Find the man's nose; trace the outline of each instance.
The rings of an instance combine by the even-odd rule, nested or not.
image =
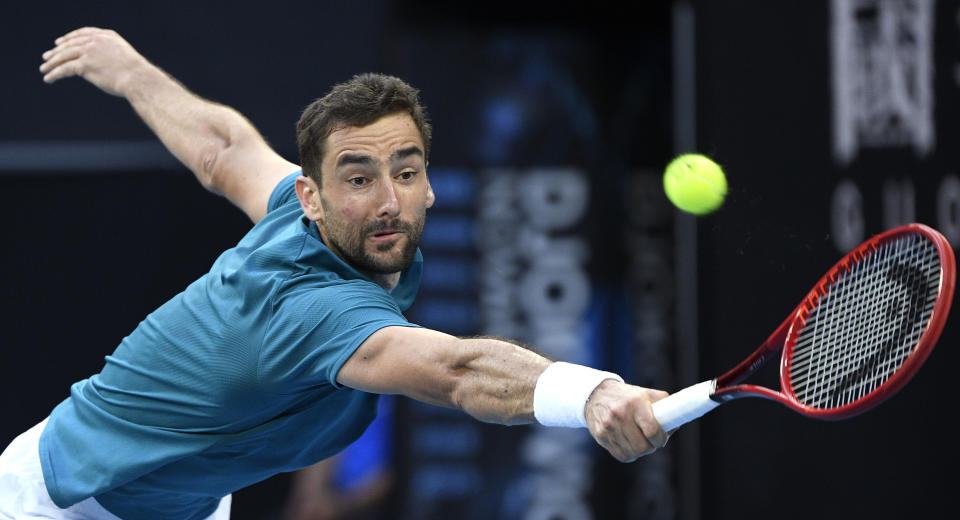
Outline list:
[[[381,182],[380,191],[379,195],[381,199],[377,214],[378,217],[388,217],[392,218],[398,216],[400,211],[399,202],[396,193],[394,184],[388,180],[387,182]]]

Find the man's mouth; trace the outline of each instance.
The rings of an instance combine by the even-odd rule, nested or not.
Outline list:
[[[383,229],[385,230],[380,230],[370,235],[371,239],[378,241],[388,240],[393,239],[399,237],[402,231],[398,229]]]

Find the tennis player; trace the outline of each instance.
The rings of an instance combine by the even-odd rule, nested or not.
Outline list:
[[[407,322],[402,313],[415,298],[423,263],[417,244],[434,197],[427,174],[431,128],[417,91],[397,78],[376,74],[358,75],[305,108],[296,128],[301,165],[290,163],[273,151],[253,126],[233,109],[200,98],[148,61],[114,31],[84,27],[58,38],[40,68],[47,83],[78,75],[108,93],[124,97],[174,155],[192,170],[205,188],[225,196],[255,222],[248,234],[216,260],[210,271],[145,318],[118,346],[99,373],[72,385],[70,395],[40,423],[15,439],[0,456],[0,518],[195,519],[229,517],[230,493],[281,472],[297,470],[334,455],[360,436],[375,416],[379,394],[402,394],[425,402],[460,409],[482,421],[511,425],[535,422],[558,427],[587,427],[596,441],[620,461],[632,461],[664,445],[668,438],[651,414],[651,403],[667,394],[625,384],[619,376],[578,365],[551,361],[511,341],[492,338],[461,339]]]

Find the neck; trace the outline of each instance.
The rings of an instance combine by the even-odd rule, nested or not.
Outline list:
[[[396,287],[399,282],[401,272],[385,274],[380,274],[362,273],[389,292]]]

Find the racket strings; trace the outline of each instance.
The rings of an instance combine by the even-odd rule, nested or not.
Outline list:
[[[932,314],[940,283],[939,255],[934,244],[920,234],[906,236],[882,245],[853,263],[841,276],[826,288],[800,331],[790,360],[789,385],[799,402],[815,408],[840,407],[858,400],[874,391],[894,374],[913,351]]]

